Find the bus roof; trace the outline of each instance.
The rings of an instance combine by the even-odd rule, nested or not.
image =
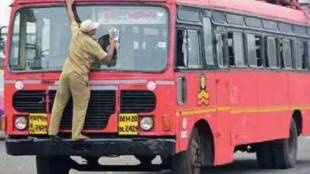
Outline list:
[[[302,24],[310,24],[310,13],[305,10],[300,10],[294,9],[287,7],[282,6],[268,3],[262,1],[254,0],[241,0],[237,3],[235,2],[239,0],[75,0],[78,2],[104,2],[102,1],[109,2],[135,2],[139,1],[156,2],[167,2],[172,3],[189,5],[203,7],[220,9],[222,10],[240,13],[256,16],[271,18],[277,20],[287,21],[294,22]],[[14,3],[28,4],[29,3],[57,3],[62,2],[63,4],[65,0],[15,0]]]
[[[268,3],[262,1],[254,0],[239,0],[238,4],[235,0],[175,0],[180,4],[191,4],[213,8],[214,8],[240,13],[248,14],[250,15],[264,17],[286,21],[296,22],[302,24],[309,24],[310,22],[310,14],[304,10],[300,10],[294,9],[287,7],[282,6]]]

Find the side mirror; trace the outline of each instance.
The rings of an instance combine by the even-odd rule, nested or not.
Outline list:
[[[6,41],[8,28],[7,26],[2,26],[4,27],[0,27],[0,49],[3,50],[5,41]]]
[[[0,69],[3,69],[4,51],[5,43],[7,36],[8,27],[4,26],[2,27],[0,27]]]

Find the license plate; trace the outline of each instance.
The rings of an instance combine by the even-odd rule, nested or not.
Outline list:
[[[123,114],[119,114],[119,135],[138,135],[138,114],[132,113],[121,113]]]
[[[48,119],[47,114],[43,113],[31,113],[29,116],[29,134],[34,135],[46,135],[48,132]]]

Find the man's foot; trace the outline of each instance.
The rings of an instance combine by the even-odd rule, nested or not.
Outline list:
[[[63,141],[62,138],[58,137],[60,136],[54,135],[50,135],[50,139],[54,142],[58,142]]]
[[[83,141],[87,139],[88,139],[90,138],[86,136],[81,134],[82,135],[80,135],[76,137],[72,137],[72,141],[77,142]]]

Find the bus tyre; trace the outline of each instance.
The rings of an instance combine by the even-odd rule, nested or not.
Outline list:
[[[275,168],[281,169],[285,169],[292,168],[295,166],[296,162],[298,145],[298,136],[297,127],[295,121],[293,120],[291,124],[290,133],[290,135],[288,139],[283,140],[275,141],[273,145],[275,164]]]
[[[37,156],[36,159],[37,170],[37,174],[69,174],[70,167],[69,165],[70,157],[56,156]]]
[[[199,134],[197,129],[194,129],[192,133],[192,134],[189,146],[187,151],[179,153],[174,156],[172,160],[172,174],[199,174],[201,173],[202,161],[202,156],[201,152],[202,146],[200,139]]]
[[[270,169],[274,168],[274,158],[273,153],[272,142],[269,142],[261,144],[257,147],[256,152],[257,160],[258,164],[261,169]]]
[[[257,147],[257,160],[260,168],[267,169],[285,169],[292,168],[295,166],[296,162],[298,145],[298,142],[297,137],[298,139],[297,127],[295,121],[293,120],[291,124],[290,131],[290,135],[288,139],[280,140],[269,142],[262,144]]]

